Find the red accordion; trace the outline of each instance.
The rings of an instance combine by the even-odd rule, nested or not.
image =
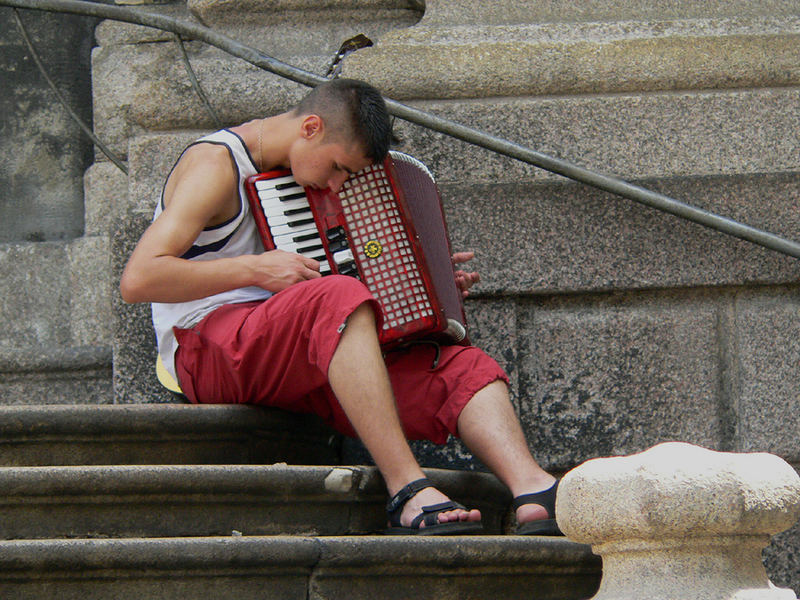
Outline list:
[[[384,319],[379,339],[385,349],[417,338],[430,338],[449,343],[466,343],[466,323],[461,292],[456,285],[450,245],[439,193],[431,174],[421,162],[406,154],[392,152],[383,163],[369,167],[351,176],[337,193],[299,187],[288,170],[277,170],[251,176],[246,181],[246,191],[265,250],[280,249],[298,253],[320,260],[322,274],[354,275],[364,283],[381,305]]]

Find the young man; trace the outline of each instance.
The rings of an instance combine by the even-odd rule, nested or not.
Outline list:
[[[450,434],[457,435],[513,491],[520,533],[559,534],[554,520],[555,480],[534,462],[508,398],[507,377],[493,360],[475,347],[442,347],[438,366],[432,369],[433,350],[424,345],[382,354],[377,335],[381,314],[376,301],[358,280],[340,275],[321,278],[317,261],[278,250],[263,253],[242,185],[249,175],[279,167],[289,167],[300,186],[337,190],[350,175],[386,157],[391,135],[390,120],[380,93],[360,81],[337,79],[318,86],[293,110],[206,136],[185,150],[169,175],[153,223],[144,233],[127,264],[119,288],[127,302],[151,302],[161,361],[191,402],[253,403],[318,414],[343,433],[360,437],[383,476],[392,500],[387,508],[391,533],[468,533],[480,528],[480,512],[457,505],[428,483],[409,448],[406,437],[444,443]],[[464,292],[477,280],[477,274],[458,271],[457,279]],[[472,253],[458,253],[453,260],[464,263]]]

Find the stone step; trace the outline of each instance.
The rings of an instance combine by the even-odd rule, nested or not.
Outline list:
[[[8,467],[0,468],[0,539],[28,539],[106,537],[168,537],[230,535],[234,532],[250,535],[354,535],[380,532],[386,525],[385,503],[387,499],[382,478],[374,467],[306,466],[268,465],[151,465]],[[509,492],[494,477],[486,473],[428,469],[426,473],[437,487],[461,503],[482,510],[486,533],[502,534],[510,500]]]
[[[794,58],[800,25],[796,7],[784,15],[682,19],[649,18],[614,21],[563,22],[465,23],[452,18],[434,23],[424,19],[417,27],[394,30],[379,38],[374,46],[355,53],[345,60],[343,76],[367,80],[395,99],[450,98],[485,98],[495,96],[559,95],[666,91],[696,89],[796,86],[800,79]]]
[[[302,464],[338,464],[340,454],[340,437],[316,418],[250,406],[170,404],[142,404],[138,405],[90,405],[0,406],[0,466],[168,464],[268,464],[279,462]]]
[[[280,536],[102,540],[97,539],[0,541],[0,597],[26,599],[91,600],[125,598],[169,600],[175,598],[249,598],[291,600],[319,600],[335,598],[368,598],[377,600],[467,598],[516,599],[533,595],[540,600],[567,600],[591,597],[600,583],[600,560],[585,546],[562,539],[509,536],[415,538],[367,537],[284,537]]]

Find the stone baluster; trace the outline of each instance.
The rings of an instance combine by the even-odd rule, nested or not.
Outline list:
[[[777,588],[768,580],[760,554],[772,535],[790,528],[800,516],[800,477],[788,463],[774,455],[763,453],[740,454],[717,452],[684,443],[665,443],[633,456],[589,460],[567,474],[560,485],[557,509],[559,524],[569,538],[592,545],[593,551],[603,557],[603,578],[594,600],[797,600],[794,591]]]

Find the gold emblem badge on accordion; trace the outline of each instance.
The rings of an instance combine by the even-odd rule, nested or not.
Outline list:
[[[383,249],[380,243],[376,240],[370,240],[365,243],[364,247],[364,251],[365,255],[369,258],[375,258],[379,257],[383,253]]]

